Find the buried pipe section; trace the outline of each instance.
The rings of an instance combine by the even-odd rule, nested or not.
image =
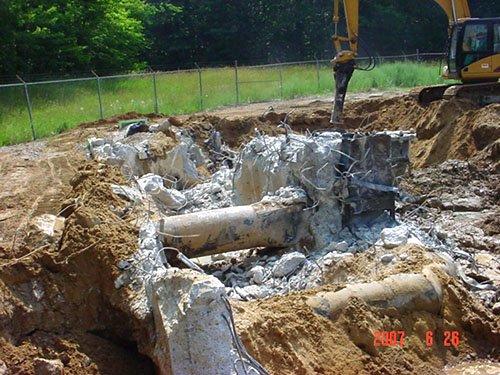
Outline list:
[[[304,204],[298,203],[287,205],[280,203],[261,203],[257,204],[224,208],[163,218],[160,224],[160,233],[163,237],[163,244],[167,247],[175,247],[181,251],[188,257],[197,257],[233,251],[259,247],[286,247],[296,244],[305,233],[301,230],[308,215],[307,211],[304,211]]]
[[[387,311],[394,309],[398,311],[425,311],[437,314],[441,310],[443,297],[442,294],[442,286],[434,270],[429,266],[423,268],[422,273],[416,274],[405,273],[393,275],[376,282],[351,284],[341,290],[334,292],[321,292],[312,297],[307,300],[307,304],[318,314],[334,319],[347,305],[351,298],[358,298],[369,305]]]

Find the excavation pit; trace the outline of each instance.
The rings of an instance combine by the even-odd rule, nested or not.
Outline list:
[[[481,185],[483,172],[467,162],[450,161],[438,167],[418,170],[412,175],[403,172],[409,165],[403,147],[411,132],[336,133],[328,129],[328,111],[317,110],[309,114],[268,113],[248,119],[226,119],[204,114],[179,121],[158,121],[150,130],[125,137],[121,131],[95,136],[86,151],[100,159],[79,167],[66,201],[42,222],[62,224],[63,229],[39,224],[38,215],[48,213],[40,209],[30,229],[34,248],[24,251],[27,257],[12,265],[6,263],[1,281],[13,291],[12,297],[36,309],[11,318],[20,323],[8,329],[14,344],[0,346],[2,354],[44,347],[44,359],[58,361],[72,371],[82,363],[91,363],[89,370],[102,369],[129,353],[129,360],[108,370],[150,373],[153,367],[139,352],[154,361],[157,373],[235,373],[255,373],[251,368],[275,374],[320,373],[440,373],[444,365],[464,360],[471,353],[488,362],[498,344],[498,324],[489,312],[475,302],[480,299],[488,309],[495,304],[493,274],[487,267],[493,260],[489,251],[496,226],[483,206],[492,202],[488,183]],[[385,118],[406,106],[406,98],[349,104],[346,119],[351,127],[357,113],[369,116],[361,125],[381,129]],[[410,288],[402,301],[385,289],[385,302],[355,290],[388,285],[393,281]],[[425,332],[435,332],[439,341],[445,331],[461,333],[461,346],[445,349],[441,346],[426,348]],[[454,227],[470,216],[489,223],[473,243]],[[405,330],[406,347],[383,347],[374,343],[375,333]],[[409,144],[413,155],[430,136],[414,118],[400,128],[418,127],[416,143]],[[306,302],[319,296],[336,301],[320,312]],[[463,246],[477,246],[475,270]],[[430,195],[429,206],[410,193],[417,190]],[[28,365],[5,360],[7,367],[29,369]],[[100,348],[110,348],[107,362],[97,354]],[[206,237],[200,238],[200,230],[189,232],[196,220]],[[422,301],[420,290],[432,297]],[[447,193],[435,195],[436,186]],[[53,334],[54,342],[49,344],[47,333]],[[66,329],[72,334],[61,340]],[[419,164],[426,155],[414,158]],[[231,224],[236,213],[238,226]],[[431,266],[434,277],[425,273]],[[458,187],[460,199],[452,191]],[[441,227],[432,229],[433,220]],[[464,182],[474,181],[471,189]]]

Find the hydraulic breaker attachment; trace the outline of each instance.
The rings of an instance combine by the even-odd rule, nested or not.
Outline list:
[[[333,68],[334,72],[335,86],[335,95],[333,109],[331,119],[331,124],[336,125],[342,125],[342,118],[345,99],[347,91],[348,85],[355,69],[355,60],[349,60],[349,61],[340,63],[340,62],[335,63]]]

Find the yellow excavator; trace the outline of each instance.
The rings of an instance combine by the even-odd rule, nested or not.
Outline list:
[[[447,63],[443,70],[442,76],[446,79],[461,80],[461,84],[455,84],[427,87],[413,91],[412,94],[423,104],[444,98],[457,97],[467,98],[482,104],[500,102],[500,23],[500,18],[471,18],[471,14],[467,0],[434,0],[447,14],[449,21],[449,36],[447,46]],[[340,0],[334,0],[333,19],[335,30],[333,41],[336,51],[336,55],[332,62],[334,71],[335,85],[335,97],[331,120],[332,124],[341,124],[345,97],[349,82],[357,66],[356,61],[358,54],[359,28],[359,0],[342,0],[347,32],[347,36],[339,35],[340,11]]]

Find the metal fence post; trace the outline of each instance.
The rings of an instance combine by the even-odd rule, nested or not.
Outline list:
[[[320,66],[319,61],[316,57],[316,67],[317,83],[317,92],[320,92]]]
[[[417,62],[421,61],[420,60],[420,55],[419,50],[417,47],[416,52]]]
[[[158,98],[157,90],[156,75],[156,71],[152,71],[153,88],[154,94],[154,113],[157,114],[159,113]]]
[[[32,135],[32,139],[34,140],[36,139],[36,135],[34,125],[32,113],[32,108],[30,98],[29,96],[28,85],[19,75],[15,75],[22,83],[24,87],[25,97],[28,111],[30,124]]]
[[[203,111],[203,105],[204,107],[203,100],[203,94],[202,75],[202,71],[198,63],[195,63],[195,65],[198,71],[198,75],[199,93],[199,101],[200,111]]]
[[[282,69],[282,65],[281,63],[277,66],[279,67],[280,89],[280,97],[282,101],[284,99],[283,88],[283,76]]]
[[[234,64],[235,76],[235,80],[236,98],[236,105],[239,105],[240,103],[239,87],[238,68],[238,63],[236,59]]]
[[[96,77],[97,85],[97,91],[98,95],[99,107],[100,118],[101,120],[104,119],[103,110],[102,100],[101,89],[101,79],[94,70],[91,70],[92,74]]]

